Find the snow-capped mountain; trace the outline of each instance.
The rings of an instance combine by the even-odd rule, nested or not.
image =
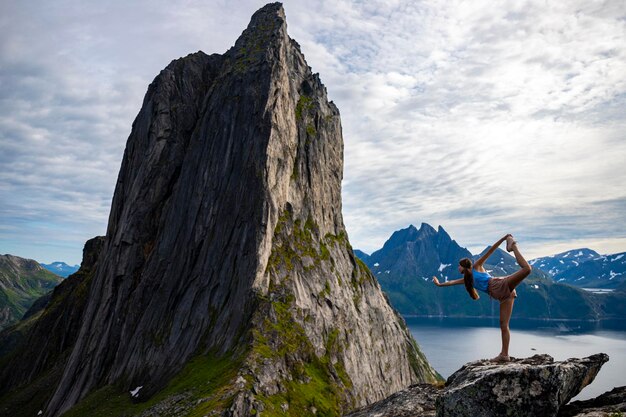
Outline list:
[[[485,266],[486,270],[491,273],[492,276],[502,276],[509,275],[519,270],[520,268],[514,256],[499,248],[487,259]],[[548,279],[552,277],[549,274],[542,270],[536,267],[534,267],[529,278],[539,278]],[[489,250],[490,246],[488,246],[479,254],[473,256],[474,261],[478,259],[482,256]],[[531,261],[528,263],[532,265]]]
[[[617,288],[621,283],[626,282],[626,252],[616,254],[599,256],[599,257],[582,263],[575,268],[571,268],[567,270],[554,275],[554,280],[558,282],[564,282],[581,287],[590,288]]]
[[[49,271],[55,273],[55,274],[65,278],[72,274],[78,270],[80,266],[78,265],[70,266],[64,262],[58,261],[48,264],[39,263],[40,265]]]
[[[556,282],[561,282],[585,288],[617,288],[621,283],[626,282],[626,252],[609,255],[600,255],[596,252],[585,248],[572,250],[551,256],[534,259],[530,262],[534,267],[542,269],[550,274]]]
[[[576,267],[583,263],[597,258],[601,256],[596,252],[587,248],[581,248],[579,249],[575,249],[549,256],[533,259],[529,261],[532,266],[543,270],[552,276],[554,276],[571,268]]]

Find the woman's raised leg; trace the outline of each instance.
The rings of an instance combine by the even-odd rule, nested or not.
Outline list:
[[[507,282],[510,289],[512,291],[531,273],[532,269],[531,267],[522,255],[518,248],[517,243],[514,243],[512,247],[516,260],[518,264],[521,268],[520,270],[507,277]]]

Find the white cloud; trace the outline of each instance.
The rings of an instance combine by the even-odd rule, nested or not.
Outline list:
[[[626,171],[621,168],[626,158],[626,79],[626,16],[620,1],[591,2],[493,2],[387,1],[357,2],[341,0],[313,2],[284,1],[290,35],[299,42],[310,66],[319,74],[341,112],[345,143],[344,216],[353,246],[369,251],[379,248],[393,230],[424,222],[443,225],[461,244],[480,249],[506,231],[514,232],[546,255],[550,246],[588,239],[614,249],[623,241],[626,216]],[[208,53],[223,53],[245,28],[253,12],[265,3],[258,1],[113,2],[88,4],[71,1],[1,3],[0,33],[0,249],[46,261],[61,259],[73,264],[79,260],[83,240],[105,231],[110,201],[126,138],[150,80],[173,59],[201,49]]]

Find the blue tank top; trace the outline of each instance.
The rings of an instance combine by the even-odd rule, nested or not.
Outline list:
[[[485,272],[480,272],[476,270],[472,270],[473,274],[474,282],[474,288],[475,288],[486,293],[488,292],[488,281],[492,278],[489,273]]]

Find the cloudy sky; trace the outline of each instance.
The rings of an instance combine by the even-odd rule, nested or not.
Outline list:
[[[380,248],[393,231],[414,224],[442,225],[460,244],[476,252],[508,231],[515,235],[529,258],[585,246],[606,254],[626,251],[626,7],[625,1],[509,2],[473,1],[284,1],[290,35],[299,42],[310,66],[318,73],[341,112],[345,145],[345,165],[343,191],[344,217],[352,245],[367,252]],[[84,240],[104,234],[114,186],[127,137],[149,83],[171,60],[192,52],[222,53],[232,45],[263,1],[8,1],[0,2],[0,251],[47,262],[58,260],[79,264]]]

